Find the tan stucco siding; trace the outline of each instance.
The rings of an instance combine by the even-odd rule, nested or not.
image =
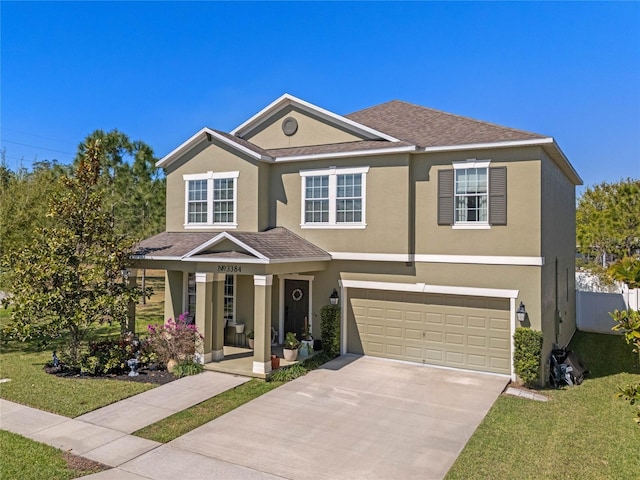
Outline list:
[[[351,133],[337,128],[318,118],[289,107],[273,117],[268,123],[260,126],[258,130],[249,133],[245,139],[265,149],[274,149],[348,142],[362,140],[362,138]],[[298,126],[297,131],[291,136],[285,135],[282,129],[282,121],[289,116],[297,120]]]
[[[488,150],[425,154],[414,157],[412,171],[415,193],[416,254],[524,256],[538,257],[541,253],[539,226],[540,222],[540,160],[542,153],[540,148],[531,148]],[[507,225],[478,230],[466,229],[455,229],[447,225],[438,225],[437,220],[438,190],[438,170],[452,169],[453,162],[463,162],[469,159],[490,160],[490,167],[506,166],[507,170]]]
[[[409,212],[409,192],[407,187],[409,179],[408,155],[390,155],[355,158],[348,161],[342,160],[330,160],[291,165],[292,164],[272,165],[271,202],[271,224],[285,227],[328,251],[388,253],[408,253],[410,217]],[[300,175],[300,170],[328,168],[332,166],[340,168],[370,166],[369,171],[366,176],[366,228],[338,229],[329,227],[317,229],[302,227],[302,191],[303,179]]]
[[[333,288],[337,288],[337,279],[406,284],[424,283],[428,285],[499,289],[504,290],[519,290],[519,295],[516,301],[516,307],[522,300],[526,306],[532,328],[539,330],[541,326],[541,318],[542,314],[539,300],[541,293],[541,267],[532,266],[462,264],[430,263],[418,263],[408,266],[403,262],[337,261],[333,260],[325,271],[315,272],[314,293],[321,296],[321,303],[314,302],[314,318],[319,312],[319,308],[328,301],[328,297]]]
[[[566,346],[576,327],[575,291],[575,186],[571,182],[551,159],[544,155],[542,162],[542,182],[541,186],[542,208],[541,234],[542,238],[542,251],[546,262],[542,272],[542,312],[545,336],[545,357],[555,341]]]
[[[167,231],[184,231],[185,217],[185,182],[182,175],[189,174],[202,174],[210,171],[217,172],[240,172],[237,181],[237,229],[243,231],[257,231],[259,223],[259,167],[256,162],[252,161],[213,143],[203,143],[187,154],[180,161],[173,164],[167,172],[167,193],[166,197],[167,207]]]

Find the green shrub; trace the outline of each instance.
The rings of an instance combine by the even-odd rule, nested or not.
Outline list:
[[[286,382],[292,380],[301,376],[305,375],[308,371],[303,364],[299,363],[286,367],[280,368],[273,373],[269,379],[269,381]]]
[[[541,356],[543,341],[543,337],[542,332],[536,331],[527,328],[517,327],[514,336],[514,364],[515,372],[525,385],[529,386],[539,379],[539,374],[541,362]]]
[[[89,343],[88,348],[88,352],[80,357],[80,362],[79,367],[81,372],[92,375],[108,374],[109,373],[119,374],[128,371],[127,361],[135,356],[136,347],[132,343],[132,338],[128,335],[115,338],[106,339]]]
[[[194,375],[198,374],[202,372],[204,368],[200,363],[197,363],[191,360],[183,360],[178,362],[173,372],[174,376],[180,378],[186,376]]]
[[[340,305],[326,305],[321,308],[321,333],[323,350],[332,358],[340,355]]]

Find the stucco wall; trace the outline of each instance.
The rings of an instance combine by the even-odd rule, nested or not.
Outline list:
[[[409,192],[407,187],[409,182],[408,154],[397,155],[358,157],[348,160],[328,160],[291,164],[279,164],[271,166],[271,201],[270,212],[271,224],[285,227],[328,251],[351,252],[407,253],[409,241]],[[300,175],[301,170],[325,169],[333,166],[351,167],[370,166],[366,179],[366,229],[334,229],[330,228],[312,229],[301,227],[302,213],[302,191],[303,179]]]
[[[575,187],[552,160],[543,153],[541,190],[542,206],[541,230],[542,240],[542,254],[545,260],[541,278],[543,327],[545,334],[545,356],[550,351],[553,341],[566,345],[573,334],[576,325],[575,282]]]
[[[184,231],[185,215],[185,182],[183,178],[183,174],[201,174],[210,171],[219,172],[240,171],[237,181],[237,196],[238,200],[237,209],[238,230],[245,231],[257,231],[259,223],[258,217],[261,210],[259,206],[259,167],[256,161],[243,157],[214,142],[204,142],[192,150],[179,161],[173,164],[167,171],[167,193],[166,197],[167,207],[167,231]]]
[[[256,130],[245,135],[245,139],[265,149],[274,149],[314,145],[318,145],[356,141],[362,139],[353,134],[337,128],[333,125],[330,125],[323,120],[288,106]],[[286,117],[293,117],[298,123],[298,129],[293,135],[288,136],[283,133],[282,122]]]
[[[538,227],[540,223],[540,160],[542,153],[539,148],[484,150],[416,155],[412,161],[412,176],[415,183],[416,254],[488,255],[509,256],[540,256],[541,248]],[[476,230],[466,229],[461,230],[437,224],[438,180],[438,170],[452,169],[453,162],[463,162],[469,159],[491,160],[490,167],[507,166],[507,226],[493,226],[489,229]]]

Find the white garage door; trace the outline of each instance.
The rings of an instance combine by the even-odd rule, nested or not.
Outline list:
[[[506,374],[510,374],[510,324],[509,299],[503,299],[438,295],[359,289],[349,289],[349,305],[347,331],[347,351],[355,353],[460,368]]]

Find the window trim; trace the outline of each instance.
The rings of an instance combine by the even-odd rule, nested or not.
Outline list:
[[[196,229],[206,227],[223,227],[231,229],[237,228],[238,194],[238,185],[239,171],[218,172],[208,171],[209,172],[194,174],[183,174],[183,181],[185,182],[184,229]],[[214,179],[233,179],[233,222],[214,222]],[[189,181],[207,180],[207,221],[203,223],[199,223],[189,222]]]
[[[305,229],[366,229],[366,178],[370,168],[368,165],[364,167],[353,167],[341,168],[331,167],[324,169],[302,170],[299,172],[301,179],[301,219],[300,228]],[[361,221],[357,222],[336,222],[337,210],[337,175],[361,174]],[[329,222],[306,222],[305,208],[306,206],[306,177],[315,177],[318,176],[329,176]]]
[[[452,229],[465,229],[472,230],[491,229],[490,218],[489,188],[490,184],[490,166],[491,160],[486,160],[468,159],[464,161],[452,162],[454,171],[453,182],[453,209],[454,207]],[[456,214],[455,210],[456,200],[456,174],[458,170],[481,169],[485,167],[487,174],[486,176],[487,190],[486,194],[487,198],[487,221],[456,221]]]

